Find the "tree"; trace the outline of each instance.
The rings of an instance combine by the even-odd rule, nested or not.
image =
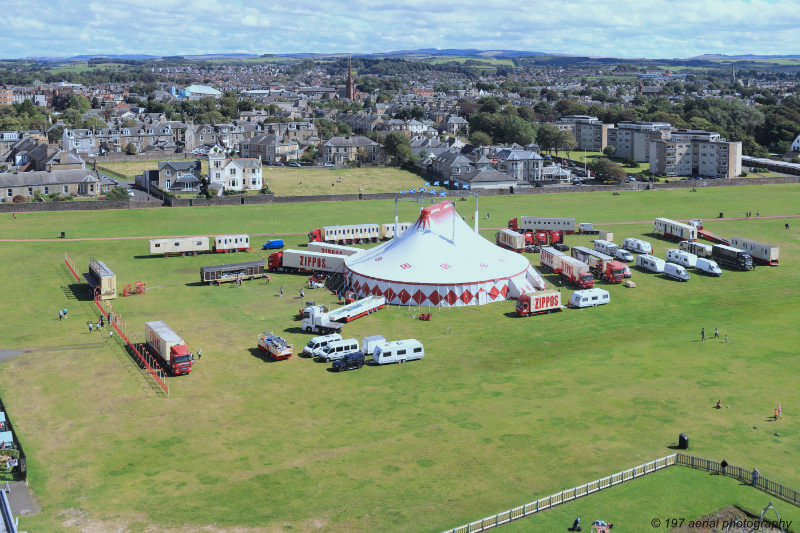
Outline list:
[[[137,151],[137,147],[131,142],[129,142],[125,147],[125,153],[128,155],[136,155]]]
[[[125,200],[129,198],[127,189],[120,187],[116,187],[112,189],[105,194],[105,200]]]
[[[536,139],[537,144],[539,145],[542,151],[550,151],[557,145],[560,130],[554,126],[548,124],[544,124],[539,127],[537,132]]]
[[[396,166],[401,166],[414,158],[408,137],[400,132],[394,131],[388,133],[384,139],[383,145],[386,154],[391,157]]]
[[[612,158],[616,150],[616,148],[612,145],[608,145],[603,149],[603,153],[606,157],[611,158]]]
[[[556,135],[554,147],[556,151],[556,155],[558,155],[559,150],[569,151],[573,149],[577,146],[577,143],[572,132],[565,130],[559,130]]]
[[[589,164],[589,167],[595,174],[596,179],[604,181],[622,182],[626,178],[627,174],[625,170],[618,164],[604,157],[596,159]]]
[[[470,144],[475,147],[484,146],[492,146],[492,139],[490,135],[480,130],[476,130],[471,133],[470,138]]]

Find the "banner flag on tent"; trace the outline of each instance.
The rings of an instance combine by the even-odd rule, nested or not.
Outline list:
[[[439,196],[444,197],[446,197],[446,191],[441,191],[439,194]]]
[[[425,182],[424,185],[426,186],[430,186],[430,182]]]
[[[469,189],[470,187],[470,185],[468,184],[463,184],[462,187],[462,189]]]
[[[399,194],[406,194],[406,191],[405,190],[401,190],[400,192],[399,190]]]
[[[413,188],[412,188],[410,189],[409,190],[410,193],[414,193],[417,191]]]
[[[426,189],[422,188],[420,188],[419,191],[420,192],[422,193],[427,192]]]
[[[439,181],[435,181],[434,184],[434,186],[439,186],[440,184],[440,182]]]
[[[444,183],[444,185],[449,185],[449,180],[445,180]]]

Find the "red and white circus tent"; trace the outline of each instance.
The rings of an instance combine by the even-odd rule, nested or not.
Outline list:
[[[348,257],[345,261],[345,277],[351,289],[360,297],[371,295],[385,296],[387,303],[398,305],[449,306],[478,305],[518,297],[522,294],[545,288],[545,282],[523,255],[506,250],[483,238],[465,223],[457,213],[452,202],[446,201],[424,208],[415,224],[399,236],[383,244]]]

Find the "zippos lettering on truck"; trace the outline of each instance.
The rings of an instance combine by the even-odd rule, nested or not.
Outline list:
[[[300,266],[309,267],[314,267],[325,268],[326,266],[325,262],[325,258],[310,257],[304,256],[300,258]]]
[[[554,295],[550,295],[552,296],[539,297],[535,299],[535,310],[552,307],[552,306],[557,305],[558,297]]]

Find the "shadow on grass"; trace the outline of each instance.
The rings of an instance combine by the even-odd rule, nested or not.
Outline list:
[[[257,348],[248,348],[248,350],[253,357],[261,360],[266,363],[273,363],[280,362],[273,359],[265,352]]]
[[[203,286],[207,284],[203,282],[188,282],[190,283],[185,283],[185,286],[190,287],[192,287]]]
[[[291,334],[298,334],[307,333],[301,328],[303,327],[292,326],[294,327],[284,328],[283,332]]]
[[[516,312],[508,312],[504,313],[504,316],[511,318],[513,318],[517,317],[517,316]]]
[[[135,254],[134,259],[147,259],[162,258],[163,260],[164,256],[163,255],[149,254],[147,255],[136,255]]]
[[[64,287],[64,291],[66,295],[79,301],[86,302],[92,301],[92,298],[89,292],[89,288],[87,284],[77,283],[73,283]]]

